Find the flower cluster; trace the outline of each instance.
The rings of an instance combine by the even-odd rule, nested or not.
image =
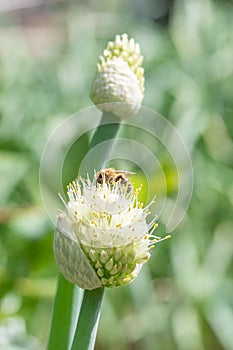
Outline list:
[[[68,193],[69,201],[67,205],[66,204],[68,213],[61,212],[58,219],[54,242],[54,250],[57,263],[60,270],[67,280],[78,285],[82,288],[91,290],[102,286],[111,287],[125,285],[131,282],[138,274],[142,266],[150,257],[150,249],[161,239],[153,235],[153,231],[157,228],[157,224],[154,219],[149,225],[145,220],[149,213],[149,208],[143,208],[143,204],[138,201],[138,196],[139,188],[129,193],[118,182],[110,186],[105,183],[102,185],[97,185],[95,180],[85,179],[80,178],[68,185]]]
[[[117,116],[121,118],[125,118],[136,113],[139,108],[144,96],[144,70],[141,65],[142,65],[143,58],[140,52],[140,48],[138,43],[135,43],[134,39],[129,40],[127,34],[120,35],[116,35],[114,42],[109,42],[103,53],[100,57],[97,67],[97,72],[92,82],[90,96],[93,102],[103,111],[110,111]]]

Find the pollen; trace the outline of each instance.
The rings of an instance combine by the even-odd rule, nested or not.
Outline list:
[[[166,237],[165,235],[165,239],[170,239],[171,237],[171,235],[167,235]]]
[[[142,202],[138,202],[137,205],[138,208],[143,208],[143,203]]]

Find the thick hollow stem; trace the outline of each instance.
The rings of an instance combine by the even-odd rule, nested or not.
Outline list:
[[[55,298],[53,314],[49,341],[48,345],[47,350],[69,350],[75,330],[75,325],[77,321],[78,316],[81,304],[82,296],[82,291],[76,286],[70,283],[60,274],[59,275],[57,290]]]
[[[111,113],[104,112],[102,118],[100,125],[98,127],[94,133],[90,144],[89,149],[90,150],[99,144],[105,141],[111,140],[110,146],[108,143],[108,147],[101,153],[101,159],[98,159],[98,161],[104,163],[108,157],[111,152],[114,143],[114,139],[115,139],[119,131],[121,124],[120,119],[115,116]]]
[[[101,308],[102,301],[104,292],[104,288],[99,288],[90,291],[86,290],[84,293],[83,301],[82,304],[76,329],[71,350],[94,350],[95,341],[99,320]]]

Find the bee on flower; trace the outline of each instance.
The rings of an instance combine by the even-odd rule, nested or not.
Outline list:
[[[169,237],[162,238],[154,236],[154,231],[158,226],[155,219],[148,223],[146,219],[150,212],[148,208],[144,208],[138,199],[139,189],[134,189],[130,182],[132,190],[127,192],[120,181],[112,182],[110,187],[106,181],[97,186],[97,179],[95,175],[94,180],[80,178],[68,185],[67,190],[69,200],[66,205],[67,213],[61,212],[58,217],[57,226],[55,231],[54,248],[55,256],[59,269],[66,279],[84,289],[90,290],[101,287],[111,287],[127,285],[136,278],[143,264],[149,260],[151,248],[159,241]]]
[[[129,175],[133,175],[134,173],[127,171],[121,170],[117,170],[113,168],[107,168],[100,171],[96,174],[96,180],[97,184],[103,185],[105,183],[109,185],[110,186],[115,183],[118,182],[121,184],[122,188],[124,188],[127,192],[131,192],[132,190],[132,185],[128,178]]]

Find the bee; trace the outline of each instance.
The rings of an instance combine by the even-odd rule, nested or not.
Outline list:
[[[113,168],[107,168],[97,172],[96,176],[96,180],[97,184],[104,184],[104,183],[111,186],[112,185],[116,183],[120,183],[121,184],[123,188],[125,188],[127,193],[131,192],[133,188],[127,176],[135,174],[135,173],[127,171],[120,170],[116,170]]]

